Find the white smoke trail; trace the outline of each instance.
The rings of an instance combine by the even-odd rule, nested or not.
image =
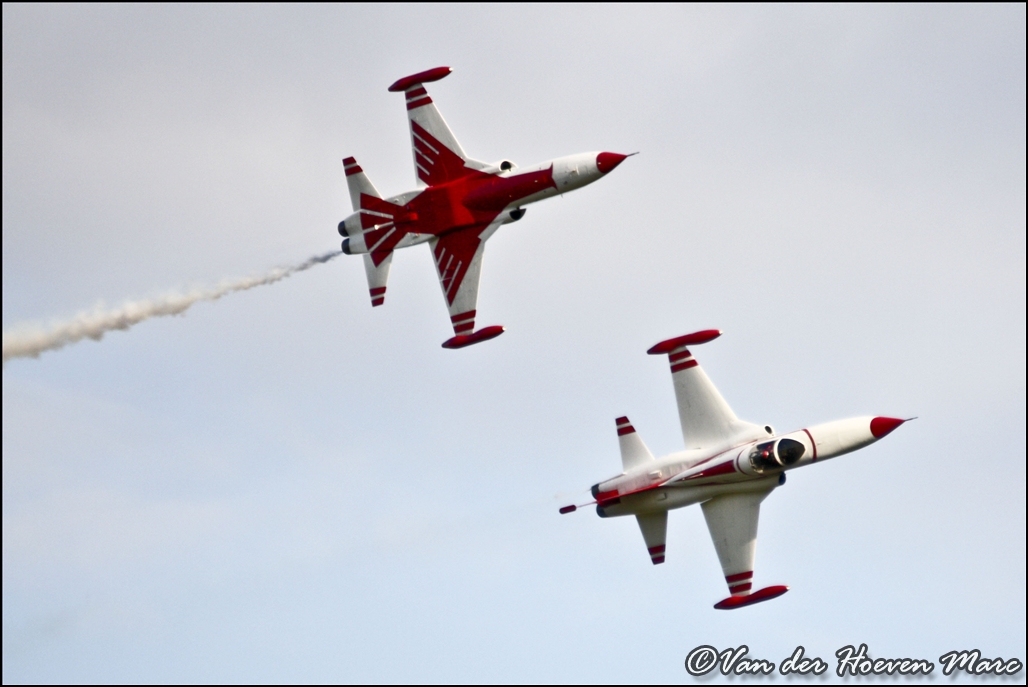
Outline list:
[[[47,328],[35,323],[23,323],[3,332],[2,359],[4,364],[12,358],[37,357],[42,352],[58,349],[86,338],[99,340],[107,333],[114,330],[124,330],[148,318],[180,314],[198,301],[214,301],[228,294],[274,283],[292,275],[329,261],[342,253],[330,252],[310,258],[294,266],[275,268],[263,275],[224,280],[213,287],[196,288],[183,293],[169,293],[149,299],[127,302],[117,309],[109,310],[99,303],[92,311],[83,311],[70,320],[51,324]]]

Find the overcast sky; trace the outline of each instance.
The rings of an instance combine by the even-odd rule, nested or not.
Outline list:
[[[361,260],[346,256],[292,278],[3,368],[3,681],[683,681],[691,647],[748,645],[752,656],[779,661],[800,644],[829,663],[842,645],[866,642],[874,656],[936,659],[951,649],[979,649],[986,655],[1025,658],[1025,5],[829,7],[53,6],[3,5],[3,327],[70,316],[89,307],[254,273],[339,247],[335,224],[351,211],[340,158],[353,154],[385,195],[415,186],[403,98],[385,90],[397,77],[444,64],[455,72],[428,90],[471,157],[529,164],[585,150],[641,151],[593,186],[535,205],[488,243],[477,324],[507,326],[502,338],[456,352],[439,348],[452,331],[427,247],[397,253],[384,307],[371,309]],[[625,413],[658,456],[682,448],[668,365],[644,352],[660,338],[716,327],[726,335],[693,351],[739,416],[784,431],[855,415],[919,416],[873,447],[794,473],[762,506],[755,583],[792,585],[782,599],[729,613],[711,609],[728,592],[698,507],[671,513],[666,565],[652,567],[634,519],[556,512],[620,469],[614,418]]]

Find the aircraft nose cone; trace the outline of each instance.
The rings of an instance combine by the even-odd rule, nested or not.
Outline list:
[[[894,430],[906,421],[905,420],[886,417],[874,417],[870,423],[870,430],[875,439],[880,439]]]
[[[598,168],[601,174],[607,174],[615,168],[629,156],[610,152],[602,152],[597,155],[596,162]]]

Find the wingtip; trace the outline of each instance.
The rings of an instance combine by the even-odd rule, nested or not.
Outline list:
[[[505,327],[498,325],[493,325],[481,329],[469,335],[457,335],[443,342],[442,347],[449,349],[459,349],[482,342],[490,340],[497,337],[505,332]]]
[[[784,594],[789,591],[789,587],[785,585],[773,585],[759,590],[747,595],[734,595],[714,604],[714,608],[720,610],[731,610],[774,599]]]
[[[693,345],[698,345],[709,342],[719,337],[724,333],[721,330],[713,329],[703,330],[665,340],[658,343],[651,347],[647,352],[650,355],[654,355],[670,353],[676,349],[684,346]]]
[[[449,75],[454,70],[447,66],[441,66],[404,77],[393,83],[388,89],[389,92],[403,92],[416,85],[422,83],[427,83],[437,81]]]

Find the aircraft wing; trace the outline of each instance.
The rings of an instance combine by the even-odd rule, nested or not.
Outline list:
[[[432,186],[459,178],[483,167],[483,163],[468,158],[423,85],[446,77],[452,70],[448,67],[439,67],[399,79],[388,89],[393,92],[404,92],[411,133],[411,138],[417,183],[422,186]]]
[[[758,438],[766,434],[761,427],[739,420],[689,350],[687,346],[702,344],[717,338],[722,333],[717,330],[706,330],[659,342],[647,352],[652,355],[668,354],[680,419],[681,427],[686,449],[711,448],[743,440]]]
[[[455,152],[412,117],[410,123],[416,175],[419,185],[433,186],[461,178],[473,171],[465,166],[465,158],[463,151]],[[440,116],[439,121],[446,127]]]
[[[758,521],[760,504],[770,491],[753,493],[731,494],[716,497],[702,504],[703,513],[731,594],[735,596],[749,594],[751,590],[754,565]]]
[[[485,242],[503,224],[500,216],[488,224],[463,228],[433,239],[430,243],[444,297],[447,303],[455,335],[470,335],[474,329],[481,265]]]

